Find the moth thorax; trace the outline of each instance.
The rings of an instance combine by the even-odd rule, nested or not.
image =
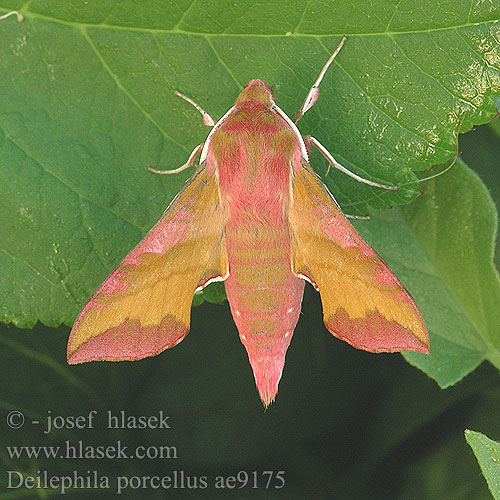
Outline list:
[[[264,81],[257,79],[252,79],[246,86],[236,99],[235,104],[238,107],[245,104],[259,104],[269,108],[274,104],[272,93],[269,87]]]

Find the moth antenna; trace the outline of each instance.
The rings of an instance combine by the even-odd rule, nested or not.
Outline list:
[[[0,20],[2,20],[14,15],[17,17],[18,22],[22,22],[24,20],[24,16],[22,14],[17,11],[11,11],[7,13],[0,16]]]
[[[167,170],[159,170],[149,167],[148,170],[154,173],[162,175],[169,174],[174,174],[179,173],[183,171],[188,168],[193,166],[197,156],[200,154],[204,146],[204,143],[199,144],[192,152],[189,157],[187,162],[183,165],[177,169]]]
[[[295,115],[293,120],[296,124],[305,113],[313,106],[317,99],[319,95],[319,86],[324,76],[330,65],[334,59],[341,49],[347,38],[344,36],[341,41],[320,72],[318,77],[313,85],[310,89],[303,104],[302,105]]]
[[[452,163],[443,170],[427,177],[414,181],[406,182],[408,183],[399,184],[398,187],[401,187],[430,180],[431,179],[441,176],[453,167],[457,160],[460,155],[459,148],[459,139],[458,137],[463,124],[466,112],[463,113],[459,126],[455,132],[456,142],[456,150],[452,158]]]
[[[444,174],[453,167],[456,162],[457,158],[461,154],[458,152],[454,154],[451,164],[441,171],[427,177],[420,179],[415,180],[417,181],[412,181],[398,185],[398,187],[401,187],[409,185],[416,184],[438,177]]]
[[[179,97],[180,97],[189,103],[193,106],[202,114],[203,118],[204,125],[213,127],[215,123],[215,122],[209,113],[204,110],[203,108],[190,98],[176,90],[174,93]]]
[[[429,176],[422,179],[419,179],[401,184],[396,185],[397,188],[415,184],[435,178],[440,176],[444,174],[453,167],[457,160],[460,154],[459,149],[458,137],[463,124],[466,112],[464,113],[460,121],[460,124],[457,129],[454,133],[456,138],[456,151],[453,156],[451,164],[441,171]],[[359,202],[353,203],[348,204],[347,206],[353,206],[357,205],[371,201],[374,197],[369,198]]]
[[[370,216],[369,215],[363,216],[359,216],[347,214],[344,214],[346,218],[350,219],[361,220],[370,220]]]
[[[311,136],[304,137],[304,142],[312,146],[316,147],[321,154],[325,157],[329,164],[329,166],[333,167],[341,171],[345,174],[359,182],[372,186],[389,190],[395,190],[399,188],[396,186],[390,186],[374,182],[359,176],[341,165],[330,153],[318,140]],[[329,171],[328,169],[327,175]]]

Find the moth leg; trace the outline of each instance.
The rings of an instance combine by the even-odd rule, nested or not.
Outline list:
[[[318,77],[313,85],[310,89],[304,102],[301,107],[297,112],[294,117],[293,121],[297,123],[304,114],[308,110],[313,106],[317,99],[319,94],[319,86],[328,68],[336,56],[339,52],[347,38],[344,36],[338,46],[328,60],[320,72]]]
[[[344,213],[344,215],[347,219],[362,220],[370,220],[370,216],[369,215],[363,216],[358,216]]]
[[[206,112],[203,108],[190,98],[176,90],[175,94],[183,99],[192,105],[202,114],[203,118],[204,125],[209,126],[214,126],[215,122],[209,113]]]
[[[331,167],[333,167],[341,171],[345,174],[358,181],[359,182],[372,186],[390,190],[395,190],[399,188],[396,186],[390,186],[374,182],[363,178],[352,172],[346,168],[336,161],[326,148],[317,140],[313,137],[309,136],[305,136],[304,141],[307,147],[315,146],[319,151],[326,159]],[[329,169],[328,168],[327,173],[328,176]]]
[[[18,22],[22,22],[24,18],[24,16],[20,13],[16,11],[12,11],[0,16],[0,20],[2,20],[7,18],[10,16],[15,15],[17,18]]]
[[[186,169],[193,166],[197,156],[200,154],[204,146],[204,143],[202,143],[196,147],[189,156],[188,160],[185,164],[180,167],[176,169],[168,170],[159,170],[149,167],[148,170],[154,173],[163,175],[164,174],[175,174],[181,172]]]

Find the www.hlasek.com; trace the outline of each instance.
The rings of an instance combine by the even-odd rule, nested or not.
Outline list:
[[[7,489],[39,489],[56,491],[62,495],[77,490],[114,490],[118,495],[126,491],[144,489],[156,490],[187,489],[201,489],[214,488],[219,490],[226,489],[230,490],[247,488],[258,489],[282,489],[285,485],[285,471],[240,471],[234,475],[218,475],[213,477],[206,475],[190,475],[182,470],[176,470],[164,476],[119,476],[115,478],[100,474],[95,470],[88,470],[85,475],[75,471],[64,476],[52,475],[47,471],[39,471],[34,475],[27,475],[17,471],[7,471],[8,477]]]
[[[6,446],[7,453],[11,459],[19,459],[23,458],[36,459],[147,459],[174,459],[178,458],[177,450],[176,446],[170,445],[162,445],[158,446],[154,445],[148,446],[139,445],[131,449],[119,440],[114,444],[108,445],[89,445],[80,440],[74,443],[66,439],[63,446]]]

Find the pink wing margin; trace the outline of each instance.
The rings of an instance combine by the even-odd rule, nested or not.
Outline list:
[[[228,272],[224,241],[225,209],[220,203],[217,182],[205,164],[200,166],[157,223],[146,236],[125,258],[95,292],[81,312],[74,325],[69,339],[67,357],[70,364],[99,360],[119,361],[124,360],[135,360],[155,355],[179,343],[189,331],[191,303],[195,290],[215,278],[224,278]]]
[[[293,268],[296,273],[312,282],[321,295],[325,325],[332,334],[358,348],[374,352],[413,351],[428,353],[429,345],[428,334],[420,313],[409,293],[386,264],[362,238],[348,221],[327,189],[306,163],[295,173],[293,191],[293,203],[290,209],[290,223],[294,237]]]

